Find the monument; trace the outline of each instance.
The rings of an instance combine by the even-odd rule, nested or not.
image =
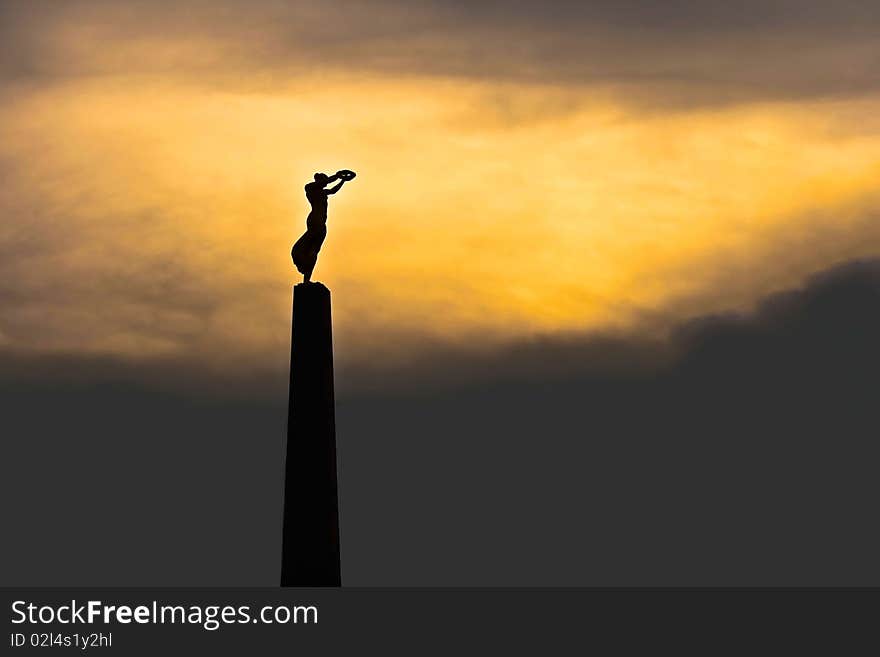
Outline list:
[[[342,170],[331,176],[319,172],[304,188],[311,207],[307,220],[307,230],[292,248],[291,254],[294,264],[305,280],[293,287],[290,375],[282,543],[281,586],[326,587],[341,587],[341,574],[338,509],[331,305],[330,290],[322,284],[311,280],[318,254],[326,236],[327,198],[356,176],[351,170]],[[326,186],[338,180],[334,187]]]

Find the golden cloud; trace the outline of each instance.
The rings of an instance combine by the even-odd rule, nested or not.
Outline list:
[[[114,353],[138,358],[181,353],[236,363],[277,360],[288,344],[289,285],[297,279],[288,258],[290,245],[302,231],[307,208],[301,187],[316,170],[356,169],[360,176],[331,201],[329,233],[316,275],[334,290],[338,345],[342,357],[361,357],[420,338],[485,343],[541,333],[620,330],[661,330],[677,319],[708,311],[741,306],[839,260],[878,252],[880,237],[871,218],[880,160],[880,133],[873,128],[880,98],[764,103],[658,113],[627,106],[608,88],[321,71],[297,74],[270,92],[200,85],[170,76],[112,74],[68,79],[23,92],[2,109],[4,186],[0,191],[2,270],[0,335],[19,348]]]

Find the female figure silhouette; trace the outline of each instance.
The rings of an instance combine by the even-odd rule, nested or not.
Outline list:
[[[327,220],[328,196],[337,192],[345,182],[355,178],[355,172],[343,169],[332,176],[321,173],[314,173],[314,181],[305,185],[305,194],[311,206],[311,210],[306,221],[307,227],[306,231],[292,247],[291,254],[293,262],[297,269],[304,277],[304,282],[309,283],[316,263],[317,257],[327,233],[326,224]],[[339,183],[329,189],[325,186],[339,179]]]

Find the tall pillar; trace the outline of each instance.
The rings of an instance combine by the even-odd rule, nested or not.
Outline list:
[[[287,437],[281,586],[317,586],[337,587],[341,585],[339,538],[334,389],[330,290],[320,283],[301,283],[293,287],[292,336]]]

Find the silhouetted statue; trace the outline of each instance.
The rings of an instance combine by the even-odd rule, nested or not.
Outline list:
[[[306,196],[311,206],[311,210],[306,221],[307,227],[306,231],[293,246],[291,252],[291,257],[298,271],[303,274],[305,283],[310,282],[311,276],[316,263],[319,252],[327,233],[326,224],[327,220],[328,196],[337,193],[345,182],[353,179],[356,175],[353,171],[342,169],[332,176],[321,173],[314,173],[314,181],[305,185]],[[327,185],[339,179],[338,184],[328,189]]]

